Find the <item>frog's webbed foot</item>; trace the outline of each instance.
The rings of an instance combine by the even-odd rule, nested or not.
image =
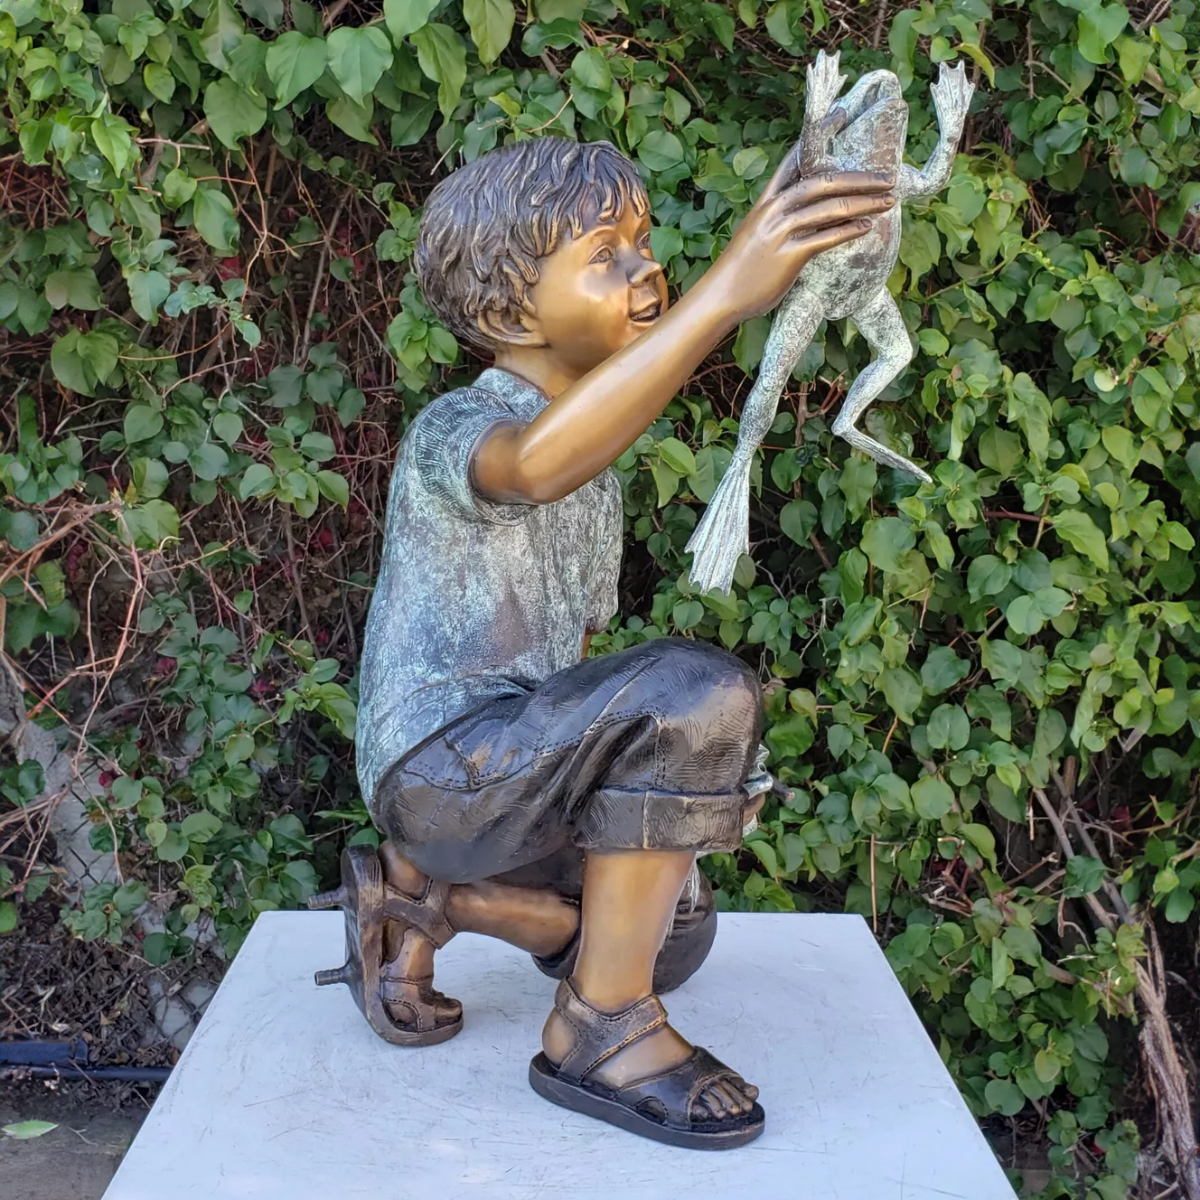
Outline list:
[[[945,188],[950,178],[958,145],[975,87],[967,78],[963,63],[954,68],[942,63],[938,81],[931,85],[931,93],[939,121],[939,139],[923,169],[918,172],[910,167],[902,167],[899,191],[904,197],[933,195]]]
[[[833,433],[882,464],[910,473],[925,482],[932,482],[928,473],[904,457],[857,428],[857,422],[886,386],[902,372],[912,359],[913,351],[906,325],[890,293],[884,287],[877,296],[852,317],[873,352],[873,359],[854,381],[832,428]]]
[[[943,62],[940,68],[939,79],[931,85],[931,93],[939,121],[939,129],[944,137],[957,143],[963,127],[975,89],[966,76],[965,65],[961,63],[954,68]]]
[[[830,56],[819,50],[814,62],[807,67],[806,76],[807,83],[805,111],[805,127],[824,121],[847,78],[839,73],[840,52]]]

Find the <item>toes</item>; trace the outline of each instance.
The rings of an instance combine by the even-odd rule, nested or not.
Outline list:
[[[718,1090],[719,1085],[711,1085],[702,1091],[699,1099],[703,1108],[707,1109],[707,1115],[714,1119],[723,1119],[731,1114],[722,1095]]]

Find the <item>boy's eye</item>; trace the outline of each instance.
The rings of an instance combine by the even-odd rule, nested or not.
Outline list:
[[[593,255],[590,261],[593,263],[602,263],[612,261],[614,256],[611,248],[607,246],[602,246]]]

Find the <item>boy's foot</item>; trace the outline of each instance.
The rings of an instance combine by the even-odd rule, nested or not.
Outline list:
[[[376,850],[360,845],[344,850],[341,861],[342,883],[337,891],[311,897],[307,905],[313,910],[341,906],[345,916],[347,960],[341,969],[317,972],[317,985],[345,982],[372,1029],[392,1044],[411,1046],[431,1045],[448,1040],[462,1029],[462,1005],[432,989],[433,952],[455,934],[444,917],[448,886],[429,882],[421,899],[412,899],[386,883]]]
[[[586,1002],[568,979],[559,984],[555,1006],[543,1033],[544,1050],[530,1065],[530,1084],[546,1099],[652,1139],[689,1148],[726,1149],[742,1145],[761,1135],[766,1117],[757,1102],[758,1089],[703,1049],[692,1046],[668,1025],[665,1010],[656,996],[650,996],[617,1013],[603,1013]]]

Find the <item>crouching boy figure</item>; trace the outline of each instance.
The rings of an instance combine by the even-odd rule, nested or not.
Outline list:
[[[615,615],[623,530],[621,489],[610,466],[656,419],[705,355],[743,320],[773,308],[814,254],[862,235],[891,203],[889,177],[851,172],[799,180],[790,155],[711,269],[670,311],[663,272],[651,253],[649,200],[635,166],[610,145],[545,138],[497,149],[452,174],[431,193],[424,211],[415,262],[425,299],[460,339],[495,359],[473,384],[436,399],[414,419],[401,444],[389,494],[382,563],[368,618],[361,668],[356,762],[364,796],[385,843],[378,853],[357,847],[343,858],[343,888],[313,903],[346,907],[350,962],[321,982],[348,982],[374,1029],[394,1044],[426,1045],[452,1037],[462,1026],[462,1005],[433,989],[434,952],[461,930],[498,936],[532,953],[544,971],[561,979],[529,1080],[543,1097],[649,1137],[683,1146],[721,1148],[745,1144],[764,1128],[756,1087],[670,1027],[658,997],[692,973],[707,954],[714,932],[711,894],[693,873],[697,855],[737,849],[758,790],[751,780],[762,723],[760,682],[744,662],[707,644],[671,637],[587,660],[588,639]]]

